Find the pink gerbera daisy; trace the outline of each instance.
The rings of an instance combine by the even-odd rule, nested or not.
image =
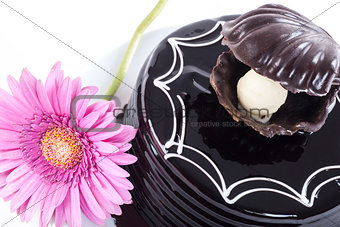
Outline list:
[[[43,82],[37,79],[25,68],[18,83],[12,76],[7,79],[13,96],[0,89],[0,194],[6,201],[11,200],[11,211],[17,211],[23,221],[29,221],[40,207],[40,226],[47,226],[54,216],[56,226],[62,226],[66,221],[69,226],[81,226],[81,210],[91,221],[102,226],[111,214],[121,214],[121,210],[119,205],[131,203],[131,197],[129,190],[133,190],[133,185],[125,178],[130,175],[119,165],[127,165],[135,162],[137,158],[125,152],[132,146],[127,142],[134,138],[136,131],[132,126],[113,124],[114,116],[112,112],[115,107],[114,101],[101,101],[88,106],[90,99],[80,99],[76,104],[76,113],[75,120],[79,128],[115,128],[112,132],[104,131],[79,130],[71,123],[70,110],[71,102],[77,96],[84,95],[90,97],[97,92],[97,87],[81,87],[80,77],[72,80],[68,77],[64,78],[63,73],[60,68],[60,62],[52,68],[44,87]]]

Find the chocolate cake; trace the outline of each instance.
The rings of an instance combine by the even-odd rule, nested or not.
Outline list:
[[[228,48],[220,44],[223,38],[221,32],[224,22],[236,19],[239,15],[234,15],[197,22],[181,28],[171,34],[157,46],[146,61],[140,72],[136,88],[138,92],[133,95],[125,111],[124,122],[139,128],[137,135],[133,142],[131,152],[138,157],[138,162],[130,167],[131,179],[135,187],[132,193],[135,205],[142,216],[150,226],[335,226],[340,224],[340,105],[336,104],[321,129],[313,133],[300,131],[290,136],[286,135],[267,138],[242,122],[236,122],[220,103],[216,94],[210,83],[210,75],[218,57],[223,52],[227,52]]]

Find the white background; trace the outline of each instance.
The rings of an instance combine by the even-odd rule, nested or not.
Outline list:
[[[115,74],[128,42],[135,29],[157,2],[157,0],[85,1],[36,1],[0,0],[0,87],[7,90],[7,74],[19,78],[22,68],[27,67],[38,79],[45,79],[50,69],[54,63],[60,60],[66,76],[75,77],[80,76],[83,80],[83,85],[97,85],[100,89],[100,93],[104,94],[113,77],[99,67]],[[226,0],[169,0],[164,10],[148,29],[139,46],[130,68],[124,81],[130,86],[122,84],[117,93],[123,104],[127,102],[129,98],[140,68],[147,56],[160,40],[177,27],[199,20],[231,14],[240,14],[270,2],[260,0],[250,1],[238,0],[234,1]],[[340,44],[340,3],[337,5],[338,0],[307,1],[303,0],[288,0],[286,1],[273,1],[287,6],[303,14],[311,19],[317,17],[313,21],[331,34],[336,41]],[[22,223],[15,213],[10,213],[9,203],[0,199],[0,225],[8,227],[27,226],[38,226],[39,222],[38,214],[30,223]],[[83,216],[83,226],[96,226],[89,221]],[[114,226],[112,219],[107,221],[107,226]],[[41,26],[46,32],[37,26]]]

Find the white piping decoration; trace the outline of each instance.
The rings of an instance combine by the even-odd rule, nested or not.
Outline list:
[[[223,25],[224,21],[218,21],[212,29],[207,32],[197,36],[188,38],[171,37],[167,40],[172,49],[173,55],[173,62],[168,72],[160,76],[153,81],[154,85],[160,89],[167,97],[171,105],[173,112],[173,127],[171,137],[164,145],[160,144],[161,147],[168,149],[174,146],[177,146],[177,153],[168,153],[166,150],[164,157],[167,160],[171,158],[176,158],[181,159],[191,164],[197,168],[208,177],[208,178],[216,188],[226,203],[233,204],[242,198],[250,194],[260,192],[270,192],[280,194],[296,201],[307,207],[312,207],[319,191],[323,186],[329,183],[340,179],[340,175],[331,178],[324,181],[314,188],[309,199],[307,196],[308,187],[317,175],[322,172],[336,169],[340,169],[340,165],[329,166],[321,168],[311,174],[304,183],[300,193],[285,183],[271,178],[263,177],[252,177],[243,179],[236,182],[227,187],[223,175],[215,163],[205,154],[201,151],[191,146],[184,144],[186,124],[186,109],[183,99],[178,95],[176,96],[181,105],[182,111],[181,135],[177,135],[177,142],[175,139],[178,125],[176,115],[174,102],[169,93],[171,87],[167,86],[181,76],[184,68],[184,61],[182,52],[179,46],[194,47],[202,47],[211,45],[221,40],[223,36],[219,35],[216,39],[205,43],[188,43],[185,41],[193,41],[206,36],[216,31],[219,27]],[[203,167],[186,157],[182,154],[184,149],[192,150],[201,156],[210,163],[218,176],[219,182],[216,181],[211,174],[206,171]],[[233,198],[230,198],[230,195],[233,190],[239,186],[251,182],[260,182],[271,183],[282,189],[280,190],[268,187],[255,188],[244,191]],[[175,76],[170,76],[174,70],[179,58],[179,69]],[[151,131],[157,139],[155,131],[151,130]],[[336,99],[340,102],[339,95]]]

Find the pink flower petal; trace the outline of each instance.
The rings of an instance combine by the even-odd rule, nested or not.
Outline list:
[[[76,118],[79,120],[83,118],[85,114],[87,107],[87,106],[90,101],[92,96],[98,92],[98,88],[93,86],[89,86],[91,87],[84,87],[81,91],[79,95],[85,96],[83,98],[78,101],[77,100],[76,107],[77,107],[76,110],[77,110],[76,114]]]
[[[92,193],[87,183],[84,179],[81,179],[79,184],[81,193],[84,199],[85,198],[86,198],[85,201],[90,211],[96,216],[100,219],[104,219],[105,221],[106,216],[105,212],[102,210]]]
[[[97,151],[106,155],[108,154],[112,154],[120,150],[118,149],[120,148],[118,148],[111,143],[99,141],[94,142],[92,143],[97,147]]]
[[[27,210],[27,206],[28,202],[27,199],[17,210],[17,214],[20,215],[20,218],[22,222],[25,222],[26,221],[26,217],[25,212]]]
[[[129,191],[118,187],[115,188],[116,190],[119,194],[126,204],[131,204],[132,201],[132,197]]]
[[[93,188],[92,191],[97,200],[102,208],[108,212],[108,213],[115,214],[115,210],[116,211],[113,203],[109,201],[106,197],[97,190],[97,188]]]
[[[2,197],[4,198],[2,199],[7,202],[11,200],[12,200],[15,195],[16,194],[11,194],[7,196]]]
[[[87,129],[85,128],[90,129],[93,125],[98,119],[100,117],[100,113],[96,112],[93,112],[87,115],[79,121],[79,126],[82,128]]]
[[[86,202],[85,198],[82,197],[84,196],[80,196],[80,199],[81,209],[85,216],[95,224],[102,226],[106,225],[105,224],[105,219],[101,219],[94,215],[90,209],[89,208]]]
[[[128,142],[132,140],[135,136],[137,131],[138,130],[132,127],[133,126],[125,125],[121,125],[122,130],[123,129],[120,133],[113,136],[109,141],[112,142]]]
[[[0,173],[0,192],[1,190],[6,184],[6,182],[7,174],[2,173],[1,175]]]
[[[15,195],[11,202],[11,208],[12,212],[19,208],[25,201],[29,199],[29,198],[40,184],[41,184],[40,179],[38,175],[34,175],[23,185]]]
[[[25,98],[22,92],[19,84],[15,78],[11,76],[8,76],[7,80],[8,82],[9,87],[14,97],[16,97],[20,100],[22,100],[24,105],[26,105],[26,107],[30,106],[28,105],[24,102]]]
[[[130,143],[128,143],[124,142],[126,143],[121,144],[123,143],[112,143],[116,146],[119,147],[119,152],[116,153],[118,154],[122,154],[130,149],[132,146]]]
[[[34,174],[33,172],[28,172],[20,178],[17,179],[17,180],[7,184],[5,187],[0,190],[0,197],[6,197],[12,194],[13,194],[19,190],[26,181],[30,179]]]
[[[133,185],[128,179],[114,176],[115,175],[110,175],[109,173],[105,173],[105,175],[110,181],[114,186],[127,190],[133,190],[134,186]]]
[[[50,94],[47,93],[51,104],[53,108],[55,114],[59,114],[61,113],[59,103],[57,99],[57,93],[56,89],[52,89],[50,92]]]
[[[98,167],[104,172],[109,172],[116,176],[121,177],[129,177],[130,175],[127,171],[117,165],[113,162],[107,158],[104,157],[104,158],[97,162]]]
[[[77,186],[75,187],[71,187],[70,190],[70,202],[72,214],[72,222],[71,226],[78,226],[80,227],[82,222],[81,219],[80,201],[79,190]]]
[[[114,113],[115,113],[115,110],[120,109],[122,109],[122,107],[117,106],[114,100],[110,100],[112,101],[109,101],[110,105],[107,111],[107,112]]]
[[[51,70],[53,70],[60,71],[61,69],[61,62],[59,61],[57,61],[53,66]]]
[[[55,206],[57,207],[62,204],[65,199],[68,192],[69,186],[68,184],[60,184],[57,188],[56,192],[55,193]]]
[[[88,132],[87,134],[90,140],[94,142],[97,141],[107,140],[111,139],[110,140],[116,135],[120,134],[123,130],[123,128],[121,127],[119,128],[118,128],[113,131],[107,132],[103,131],[99,132]]]
[[[137,161],[137,157],[134,156],[130,154],[124,153],[120,154],[118,154],[112,155],[110,157],[110,159],[116,163],[118,165],[129,165],[135,163]]]
[[[56,89],[56,72],[54,68],[52,68],[49,73],[46,79],[45,84],[46,91],[49,97],[50,99],[51,97],[51,91],[55,89]]]
[[[18,149],[20,148],[19,144],[16,142],[9,142],[1,141],[1,149],[5,150]]]
[[[25,68],[22,70],[22,74],[21,77],[23,77],[27,83],[31,88],[34,88],[36,84],[37,80],[29,71],[27,68]]]
[[[27,206],[30,207],[26,212],[25,217],[27,220],[31,220],[36,212],[40,206],[40,205],[45,197],[49,189],[49,186],[48,186],[43,183],[41,183],[39,187],[37,187],[35,191],[30,198]]]
[[[63,79],[63,73],[61,69],[61,63],[58,61],[52,68],[46,80],[46,87],[48,90],[48,91],[52,89],[58,90],[59,87]],[[49,95],[49,92],[48,93]]]
[[[79,77],[75,78],[72,82],[72,99],[78,95],[80,93],[81,89],[81,79],[82,78]]]
[[[65,206],[61,205],[57,207],[55,211],[55,221],[56,227],[62,227],[64,225],[65,221],[64,207]]]
[[[0,129],[4,129],[14,131],[19,131],[21,127],[20,128],[18,124],[17,126],[17,122],[14,122],[13,119],[8,119],[8,117],[2,116],[0,113]]]
[[[6,181],[8,183],[10,183],[17,180],[18,179],[22,177],[26,174],[32,171],[31,170],[26,164],[24,164],[19,166],[15,169],[7,176]]]
[[[107,128],[110,124],[114,123],[114,118],[113,113],[110,112],[110,113],[103,114],[94,125],[94,127],[101,129],[102,128]]]
[[[18,148],[18,150],[2,151],[0,151],[0,160],[5,159],[14,160],[23,158],[22,157],[22,153]]]
[[[15,122],[17,123],[15,124],[23,124],[27,123],[26,120],[27,119],[24,119],[21,115],[17,113],[12,111],[4,106],[0,104],[0,116],[4,117],[8,116],[12,116],[10,117],[10,121]]]
[[[106,182],[105,185],[108,185],[113,187],[114,189],[111,191],[116,191],[123,200],[125,204],[130,204],[132,200],[130,199],[132,199],[131,195],[129,191],[121,187],[119,187],[116,185],[120,183],[115,180],[118,178],[114,178],[109,172],[104,172],[106,173],[98,174],[95,173],[95,174],[101,182]]]
[[[51,91],[52,97],[50,97],[51,102],[53,106],[53,108],[55,112],[57,115],[61,115],[61,108],[59,104],[57,94],[57,90],[55,89]]]
[[[102,101],[94,103],[87,107],[85,114],[86,115],[87,115],[93,112],[98,112],[102,114],[106,113],[110,105],[110,102],[108,101]]]
[[[29,108],[26,107],[21,100],[17,99],[17,98],[12,96],[2,89],[0,89],[0,99],[2,104],[6,106],[6,108],[7,108],[16,113],[22,115],[22,117],[24,117],[28,118],[32,116],[34,111],[33,110],[31,107]]]
[[[104,196],[107,200],[109,200],[115,204],[119,205],[123,205],[124,203],[122,199],[115,189],[105,177],[101,174],[100,173],[96,174],[92,173],[94,174],[91,174],[92,187],[90,188],[96,188],[100,194]],[[99,201],[97,197],[96,196],[97,201]],[[98,178],[96,177],[99,176]]]
[[[19,160],[13,160],[9,162],[9,161],[4,160],[0,160],[0,173],[9,170],[16,168],[18,166],[23,164],[23,160],[21,159],[17,159]]]
[[[64,209],[65,218],[67,223],[67,224],[71,226],[72,224],[72,213],[71,204],[70,191],[68,190],[67,194],[63,203]]]
[[[47,194],[45,198],[43,199],[41,207],[41,214],[40,219],[42,226],[47,226],[53,214],[56,207],[55,204],[56,197],[54,196],[57,194],[55,194],[58,189],[59,186],[60,188],[60,184],[56,183],[49,185],[49,189]]]
[[[48,224],[46,223],[44,223],[42,212],[40,214],[39,222],[39,226],[42,227],[48,227]]]
[[[72,96],[72,90],[70,79],[69,77],[66,77],[62,83],[59,91],[58,92],[58,97],[61,114],[68,115],[70,114],[70,108]]]
[[[87,135],[89,136],[93,136],[107,132],[111,133],[111,137],[106,138],[109,139],[114,136],[120,133],[121,133],[122,130],[124,130],[121,126],[121,124],[113,122],[112,124],[112,122],[107,125],[108,126],[102,127],[100,128],[105,130],[98,130],[94,132],[88,132]],[[107,121],[106,125],[108,123]],[[96,124],[95,126],[97,127]]]
[[[30,74],[27,69],[25,69],[22,71],[22,75],[19,82],[24,96],[25,96],[27,102],[31,104],[33,108],[43,109],[38,99],[36,91],[36,79],[31,77]]]
[[[56,114],[61,114],[57,93],[62,82],[63,78],[63,73],[60,69],[61,65],[60,62],[57,62],[53,67],[50,72],[46,80],[45,87],[46,92],[49,99],[51,103]]]
[[[17,141],[19,136],[20,136],[20,133],[16,131],[15,131],[0,129],[0,140],[13,141]]]
[[[64,73],[62,69],[61,71],[61,63],[59,62],[57,62],[53,67],[52,69],[55,70],[56,74],[56,82],[58,86],[59,89],[64,78]]]
[[[114,212],[113,210],[112,214],[119,215],[119,216],[122,215],[122,211],[119,205],[114,205]]]
[[[37,83],[37,94],[40,102],[43,108],[46,112],[51,114],[54,113],[54,110],[49,98],[45,89],[43,85],[41,80],[40,79]]]

